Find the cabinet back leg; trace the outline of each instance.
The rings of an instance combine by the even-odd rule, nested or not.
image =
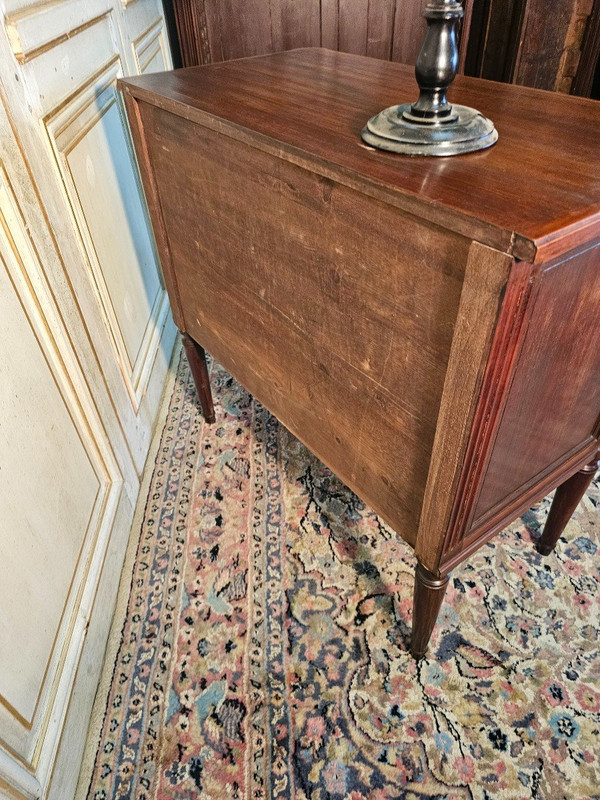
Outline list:
[[[600,451],[591,462],[557,488],[543,532],[537,543],[537,549],[543,556],[551,553],[575,510],[589,487],[599,465]]]
[[[205,350],[186,334],[183,334],[183,343],[197,391],[203,415],[207,423],[215,423],[215,415],[206,361]]]
[[[413,623],[410,648],[413,656],[418,659],[424,655],[443,600],[449,579],[449,574],[438,576],[426,569],[422,564],[418,562],[415,573],[413,615]]]
[[[554,549],[573,513],[581,501],[582,496],[586,493],[599,465],[600,452],[598,452],[592,461],[559,486],[554,497],[543,532],[536,545],[539,552],[544,556],[549,555]]]

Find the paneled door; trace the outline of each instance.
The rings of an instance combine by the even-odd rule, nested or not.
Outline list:
[[[171,68],[162,8],[158,0],[0,0],[3,25],[0,34],[0,767],[0,798],[68,800],[73,796],[140,481],[176,336],[116,83],[117,77]]]

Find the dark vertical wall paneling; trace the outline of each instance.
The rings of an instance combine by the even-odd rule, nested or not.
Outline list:
[[[422,14],[423,4],[418,0],[396,0],[394,34],[392,56],[391,60],[403,63],[415,63],[425,34],[426,24]]]
[[[547,90],[569,91],[589,97],[591,80],[600,52],[600,0],[528,0],[482,0],[475,3],[465,69],[467,74],[494,80],[510,82]]]
[[[369,0],[339,0],[338,35],[338,50],[358,54],[365,54],[367,39],[368,17]]]
[[[318,46],[407,63],[415,63],[427,27],[421,13],[427,0],[165,0],[165,5],[171,5],[175,15],[183,64],[189,66],[302,47]],[[465,0],[466,17],[470,19],[470,13],[474,0]]]
[[[218,33],[221,50],[218,59],[216,51],[213,56],[213,60],[229,60],[254,55],[258,52],[268,52],[272,47],[271,4],[258,0],[206,0],[205,5],[213,19],[218,22],[219,29]]]
[[[321,0],[321,46],[334,50],[338,50],[339,5],[337,0]]]
[[[519,56],[516,67],[515,82],[523,85],[546,89],[554,89],[567,34],[574,8],[574,0],[553,0],[550,18],[547,0],[529,0]]]
[[[572,86],[571,93],[577,95],[600,100],[600,0],[594,0],[592,9],[582,44],[582,52],[575,78]]]
[[[319,0],[277,0],[272,0],[268,3],[262,0],[263,5],[270,5],[272,34],[270,51],[287,50],[302,47],[309,47],[320,41],[321,33],[320,4]]]
[[[382,59],[391,59],[394,32],[395,0],[370,0],[368,10],[366,55]]]

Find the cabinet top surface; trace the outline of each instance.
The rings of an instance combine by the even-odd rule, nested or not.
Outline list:
[[[304,49],[121,80],[121,86],[135,97],[252,143],[301,163],[307,163],[323,174],[341,178],[358,188],[382,190],[406,209],[530,261],[538,248],[566,238],[573,246],[600,234],[600,103],[561,94],[457,76],[449,95],[451,101],[476,108],[494,121],[500,135],[497,145],[478,153],[442,158],[410,157],[374,150],[363,143],[359,135],[367,120],[388,105],[414,101],[418,94],[413,67],[321,49]]]

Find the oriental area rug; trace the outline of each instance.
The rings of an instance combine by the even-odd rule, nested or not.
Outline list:
[[[186,359],[182,357],[153,472],[130,585],[130,593],[95,758],[87,800],[352,800],[530,798],[577,800],[600,797],[600,700],[598,510],[600,491],[595,483],[554,552],[544,560],[533,547],[550,505],[547,498],[454,571],[427,657],[417,664],[407,652],[411,619],[414,557],[401,539],[215,363],[210,368],[218,422],[208,427],[201,418]]]

